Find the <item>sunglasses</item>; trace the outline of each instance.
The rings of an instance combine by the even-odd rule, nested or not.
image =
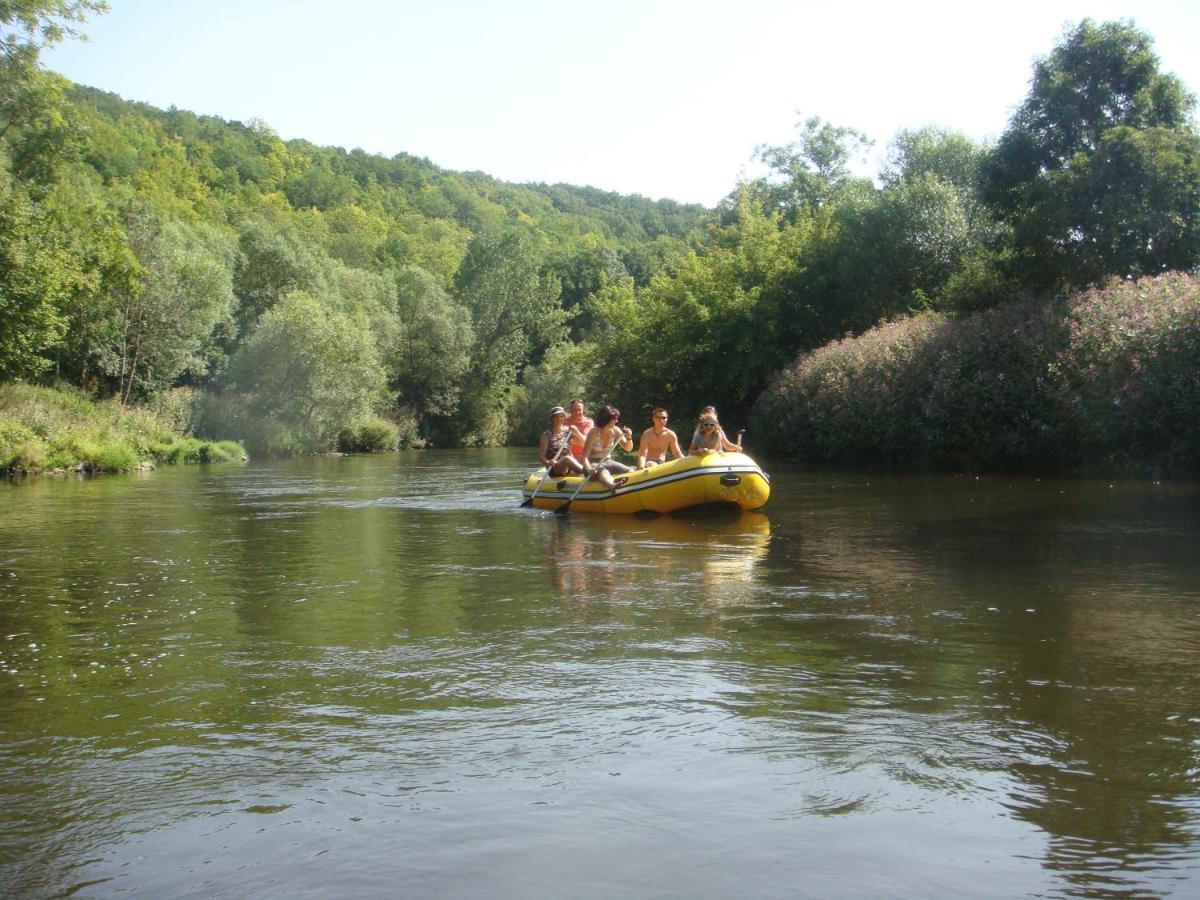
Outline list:
[[[711,429],[716,427],[716,423],[701,423],[700,427],[703,429]]]
[[[663,421],[667,420],[668,417],[664,415],[660,415],[658,416],[653,416],[654,420]]]

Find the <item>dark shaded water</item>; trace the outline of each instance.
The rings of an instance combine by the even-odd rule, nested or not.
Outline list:
[[[1196,486],[832,475],[772,465],[774,496],[762,514],[685,516],[646,521],[518,510],[528,451],[445,452],[172,470],[83,481],[40,479],[0,488],[0,895],[164,896],[751,897],[1200,895],[1200,495]]]

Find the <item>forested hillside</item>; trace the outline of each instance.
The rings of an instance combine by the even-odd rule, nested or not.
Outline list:
[[[6,36],[7,70],[0,144],[0,252],[3,256],[0,378],[67,382],[97,396],[151,405],[166,392],[187,389],[195,399],[195,428],[245,440],[252,450],[286,452],[326,449],[363,422],[381,418],[398,424],[403,440],[459,444],[504,442],[513,430],[505,412],[522,399],[521,377],[557,346],[578,339],[596,320],[590,297],[605,281],[627,278],[643,284],[698,237],[708,213],[703,208],[564,185],[511,185],[478,173],[455,173],[403,153],[391,158],[279,139],[264,122],[229,122],[176,109],[163,111],[68,82],[37,66],[37,49],[62,35],[41,31],[63,8],[81,16],[96,4],[47,4],[43,15],[24,22],[6,14],[5,26],[33,25]]]
[[[995,145],[982,145],[951,129],[926,127],[898,133],[876,178],[851,174],[868,141],[853,129],[809,117],[791,144],[759,151],[768,175],[736,185],[716,211],[565,185],[513,185],[402,154],[390,158],[281,139],[263,122],[240,123],[137,104],[65,80],[39,67],[38,50],[101,3],[35,0],[5,7],[4,88],[0,95],[0,379],[64,384],[126,404],[187,408],[196,435],[242,440],[252,452],[304,452],[407,444],[474,445],[533,441],[550,405],[578,395],[623,406],[628,421],[663,403],[685,418],[714,402],[730,427],[742,424],[774,375],[828,342],[913,313],[961,319],[1016,302],[1036,305],[1116,279],[1192,270],[1200,263],[1200,142],[1192,115],[1195,99],[1176,78],[1161,71],[1149,36],[1129,23],[1081,22],[1035,65],[1028,95]]]

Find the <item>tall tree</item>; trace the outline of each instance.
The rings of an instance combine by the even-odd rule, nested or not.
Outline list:
[[[40,70],[40,51],[56,44],[66,37],[79,35],[77,27],[90,13],[108,11],[104,0],[0,0],[0,144],[10,169],[19,176],[42,175],[54,158],[53,147],[65,141],[69,130],[64,127],[65,82],[61,77]]]
[[[1012,226],[1021,279],[1037,290],[1053,290],[1096,283],[1109,276],[1145,274],[1200,264],[1200,247],[1197,190],[1200,185],[1200,141],[1189,117],[1196,100],[1175,76],[1161,72],[1151,37],[1128,23],[1084,21],[1069,30],[1049,56],[1036,62],[1030,91],[995,148],[986,170],[985,198]]]
[[[842,185],[851,178],[851,163],[871,146],[871,141],[857,130],[824,122],[818,117],[809,117],[799,128],[799,139],[783,146],[758,148],[758,157],[771,169],[771,175],[761,183],[773,207],[783,210],[791,221],[804,212],[815,213],[830,203]]]
[[[613,400],[635,421],[659,402],[676,407],[679,417],[694,415],[704,404],[717,404],[734,424],[743,420],[766,379],[792,355],[781,344],[781,282],[792,271],[807,229],[801,226],[780,227],[780,213],[763,214],[750,194],[743,194],[737,209],[737,221],[714,232],[712,244],[677,261],[670,272],[657,275],[646,286],[637,289],[630,278],[609,284],[597,294],[597,305],[605,324],[594,331],[591,367],[596,374],[591,393],[599,399]]]
[[[78,261],[69,253],[64,241],[60,240],[53,220],[7,173],[0,169],[0,378],[36,375],[50,366],[41,353],[59,344],[65,333],[68,321],[59,308],[84,277]]]
[[[559,303],[560,287],[557,280],[543,273],[538,256],[529,238],[514,230],[495,235],[485,234],[474,237],[455,279],[454,296],[458,303],[470,312],[475,340],[454,430],[459,441],[485,445],[502,441],[507,431],[504,419],[505,408],[522,368],[541,350],[563,337],[565,314]]]
[[[126,212],[126,225],[132,247],[141,267],[141,277],[120,303],[118,324],[106,356],[109,374],[116,378],[123,403],[129,401],[136,387],[141,395],[155,394],[184,375],[206,375],[219,338],[233,327],[234,296],[231,276],[234,251],[233,238],[205,223],[188,224],[164,218],[145,207],[136,204]]]
[[[385,373],[365,317],[336,309],[336,304],[301,291],[291,292],[262,315],[254,331],[230,361],[228,388],[237,396],[243,421],[232,425],[254,449],[282,452],[327,450],[333,447],[338,431],[371,412],[385,393]]]
[[[384,354],[393,388],[398,392],[400,403],[411,409],[423,427],[435,416],[450,416],[457,410],[464,377],[471,358],[473,331],[469,312],[454,302],[434,277],[418,267],[408,266],[396,274],[396,327],[394,336],[384,347]]]

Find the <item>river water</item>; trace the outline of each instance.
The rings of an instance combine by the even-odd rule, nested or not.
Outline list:
[[[773,497],[762,513],[682,515],[651,520],[539,512],[518,507],[529,451],[454,451],[184,468],[86,480],[45,478],[0,485],[0,895],[163,897],[822,897],[1200,896],[1200,492],[1198,486],[837,474],[772,464]]]

